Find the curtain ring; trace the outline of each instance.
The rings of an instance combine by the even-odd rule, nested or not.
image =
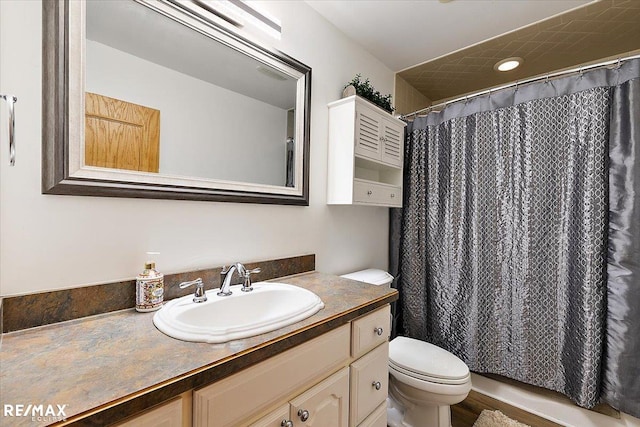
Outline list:
[[[617,60],[617,62],[616,69],[620,69],[621,65],[621,59],[620,56]]]
[[[545,77],[545,83],[549,83],[549,76],[548,73]]]

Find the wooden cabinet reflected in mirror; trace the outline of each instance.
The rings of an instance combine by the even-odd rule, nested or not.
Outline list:
[[[116,99],[92,93],[87,92],[85,98],[85,165],[106,168],[121,169],[157,173],[159,169],[160,111],[155,109]]]

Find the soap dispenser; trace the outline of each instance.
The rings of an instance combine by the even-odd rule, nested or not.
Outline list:
[[[136,279],[136,310],[139,312],[147,312],[156,310],[162,307],[164,290],[163,274],[155,270],[155,262],[148,261],[150,262],[145,263],[145,269]]]

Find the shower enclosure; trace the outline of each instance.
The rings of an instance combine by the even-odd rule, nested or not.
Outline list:
[[[415,118],[407,127],[405,150],[404,210],[393,212],[391,234],[391,267],[399,277],[399,331],[405,335],[429,341],[458,355],[474,372],[498,374],[563,393],[584,408],[604,401],[624,412],[640,417],[640,226],[640,59],[636,59],[516,86],[447,105],[442,111]]]

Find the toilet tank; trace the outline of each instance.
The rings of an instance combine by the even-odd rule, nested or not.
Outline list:
[[[374,285],[389,287],[395,278],[386,271],[379,269],[366,269],[340,276],[349,279],[367,283]],[[395,303],[391,303],[390,327],[392,332],[391,337],[395,337],[396,332],[395,325]]]
[[[363,282],[375,285],[390,287],[394,277],[387,272],[383,270],[379,269],[367,269],[343,275],[341,277]]]

